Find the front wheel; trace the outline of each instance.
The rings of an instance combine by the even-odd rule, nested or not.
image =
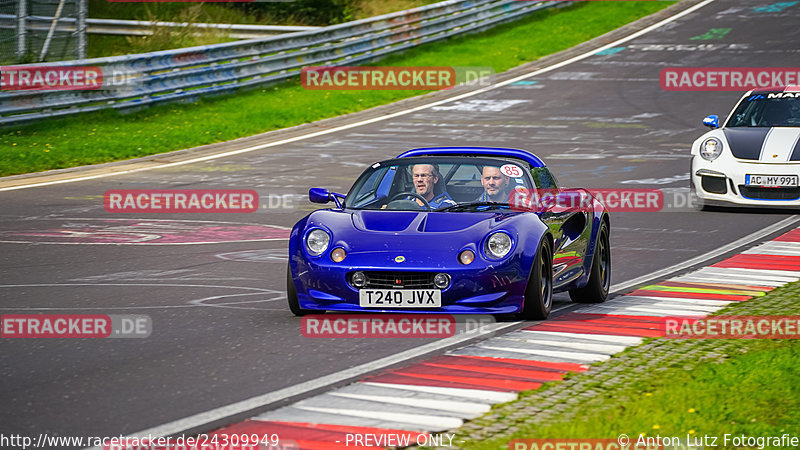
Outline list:
[[[596,243],[591,270],[588,282],[584,287],[570,290],[569,295],[573,302],[582,303],[601,303],[605,301],[609,292],[611,273],[611,258],[608,227],[605,221],[601,220]]]
[[[526,290],[524,296],[523,310],[517,315],[524,320],[542,320],[547,318],[552,308],[553,286],[553,255],[549,242],[545,236],[540,242]]]
[[[689,200],[693,209],[697,211],[707,211],[709,208],[705,203],[703,199],[697,195],[696,188],[692,182],[690,189],[690,195]]]
[[[296,287],[294,281],[292,277],[290,268],[287,265],[287,295],[289,308],[292,313],[296,316],[303,316],[310,313],[312,311],[301,308],[299,304]]]

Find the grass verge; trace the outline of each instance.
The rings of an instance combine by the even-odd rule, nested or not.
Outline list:
[[[800,382],[800,343],[796,340],[677,340],[661,338],[650,340],[641,346],[627,350],[607,361],[594,365],[591,371],[569,376],[566,381],[550,384],[546,390],[526,392],[521,400],[496,407],[490,414],[470,423],[458,431],[460,437],[466,435],[468,439],[459,446],[471,449],[508,449],[511,439],[617,439],[620,434],[626,434],[632,443],[645,443],[647,438],[680,438],[685,442],[717,448],[778,448],[764,441],[735,441],[740,436],[759,438],[787,434],[800,438]],[[718,314],[728,315],[800,315],[800,282],[774,290],[768,295],[730,306]]]
[[[164,105],[121,116],[114,111],[105,111],[4,129],[0,133],[0,176],[4,176],[126,159],[224,141],[354,112],[421,94],[427,91],[308,91],[294,81],[237,95],[201,100],[193,103]],[[619,2],[580,2],[566,9],[541,11],[515,23],[503,25],[482,33],[452,39],[447,42],[424,45],[398,55],[393,55],[373,64],[397,66],[490,66],[499,72],[568,48],[664,8],[674,2],[623,1]]]

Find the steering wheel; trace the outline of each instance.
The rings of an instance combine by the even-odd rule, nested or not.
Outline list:
[[[423,202],[423,206],[428,210],[433,210],[429,203],[425,198],[418,194],[414,192],[403,192],[397,194],[390,198],[387,204],[399,199],[402,197],[410,196],[420,200]]]

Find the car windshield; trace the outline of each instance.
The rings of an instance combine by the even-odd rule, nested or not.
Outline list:
[[[375,210],[398,210],[415,211],[424,210],[468,212],[507,209],[509,202],[509,194],[517,187],[531,188],[534,184],[531,179],[531,166],[526,162],[513,158],[463,157],[438,157],[431,156],[397,159],[375,163],[360,176],[346,197],[344,208]],[[535,177],[542,171],[546,183],[555,183],[546,168],[533,168]],[[535,185],[542,184],[538,180]]]
[[[744,99],[735,110],[727,126],[732,127],[800,127],[800,98],[796,98],[793,93],[765,93],[761,94],[754,94]]]

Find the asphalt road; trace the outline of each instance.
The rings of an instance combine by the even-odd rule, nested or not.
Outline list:
[[[750,0],[718,0],[690,15],[612,50],[533,78],[463,100],[331,134],[217,160],[100,179],[0,193],[0,314],[26,312],[148,314],[154,323],[151,337],[144,339],[0,339],[0,432],[28,435],[113,436],[135,432],[341,370],[423,344],[428,340],[305,339],[285,303],[285,230],[314,207],[304,197],[309,187],[320,186],[344,193],[367,164],[418,146],[451,145],[507,146],[528,149],[544,159],[563,185],[597,188],[659,188],[671,195],[687,192],[690,143],[705,131],[699,121],[709,113],[727,114],[740,92],[665,92],[657,79],[663,67],[800,67],[800,5],[755,10],[761,3]],[[685,261],[788,217],[784,213],[715,211],[618,212],[612,215],[613,283],[621,282]],[[266,207],[253,214],[164,214],[132,215],[107,213],[102,206],[102,194],[110,189],[255,189]],[[713,28],[731,28],[718,39],[702,39]],[[568,303],[562,294],[558,306]]]

